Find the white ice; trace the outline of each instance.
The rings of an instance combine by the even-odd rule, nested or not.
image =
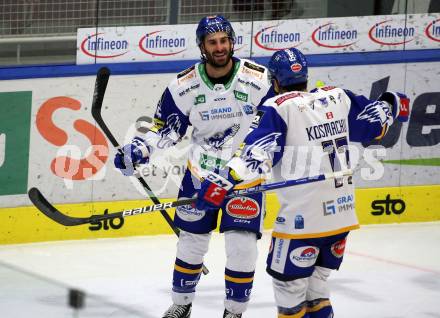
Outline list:
[[[440,317],[440,222],[366,226],[350,234],[342,267],[338,272],[334,272],[330,278],[331,298],[336,318],[369,318],[373,317],[388,318],[406,317],[429,318]],[[170,304],[170,287],[177,240],[175,236],[142,237],[54,242],[0,246],[0,262],[21,268],[25,270],[80,289],[131,309],[140,314],[132,317],[160,317]],[[86,300],[86,309],[76,313],[66,309],[65,291],[61,288],[51,288],[44,284],[40,285],[34,280],[21,278],[0,264],[0,317],[10,318],[39,317],[131,317],[105,305]],[[206,317],[221,317],[223,312],[224,282],[224,241],[222,235],[216,234],[212,238],[209,252],[204,262],[211,272],[200,280],[191,318]],[[270,232],[266,232],[259,242],[259,255],[253,292],[249,308],[243,317],[276,317],[276,308],[274,303],[270,278],[265,271],[265,259],[269,244]]]

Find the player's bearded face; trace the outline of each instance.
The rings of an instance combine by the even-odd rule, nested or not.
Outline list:
[[[215,67],[223,67],[227,65],[231,59],[233,47],[232,41],[230,40],[225,32],[216,32],[218,33],[211,34],[206,37],[202,46],[201,47],[202,52],[205,56],[209,64]]]

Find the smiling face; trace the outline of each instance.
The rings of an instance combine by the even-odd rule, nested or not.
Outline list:
[[[208,64],[209,64],[215,68],[220,68],[227,67],[231,59],[233,49],[233,45],[232,41],[225,32],[218,32],[211,34],[207,35],[202,44],[200,48],[203,55],[205,55]]]

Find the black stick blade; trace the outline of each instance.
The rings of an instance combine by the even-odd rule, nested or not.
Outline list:
[[[78,225],[90,223],[89,222],[88,218],[73,218],[66,215],[57,210],[53,205],[49,203],[40,191],[36,188],[31,188],[28,192],[29,198],[34,205],[36,207],[44,214],[48,217],[56,222],[65,226],[73,226]]]
[[[114,147],[119,148],[119,144],[105,123],[102,117],[101,111],[106,90],[110,75],[110,71],[107,67],[103,67],[98,70],[95,85],[95,89],[92,102],[92,117],[94,118],[98,125],[103,131]]]
[[[110,75],[110,71],[107,67],[103,67],[98,70],[98,71],[95,83],[95,87],[92,104],[92,110],[95,109],[100,110],[102,106],[103,100],[109,79]]]

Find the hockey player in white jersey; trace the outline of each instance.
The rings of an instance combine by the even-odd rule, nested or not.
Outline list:
[[[231,25],[223,16],[212,16],[201,19],[196,32],[197,42],[201,51],[202,61],[178,74],[165,90],[157,107],[154,120],[155,125],[146,135],[135,138],[132,143],[123,147],[124,155],[117,154],[115,164],[125,175],[133,174],[133,164],[147,163],[150,155],[160,149],[172,146],[181,140],[189,126],[193,126],[188,162],[188,168],[184,176],[178,197],[183,198],[193,197],[199,188],[201,180],[210,172],[219,172],[241,143],[249,128],[258,105],[267,98],[274,96],[266,68],[248,60],[233,57],[235,35]],[[254,208],[251,213],[239,202],[232,200],[222,206],[223,213],[220,223],[220,232],[225,232],[226,251],[227,259],[225,271],[226,295],[224,317],[241,317],[241,313],[246,309],[252,288],[257,252],[256,243],[261,234],[264,211],[264,195],[257,194],[249,196],[248,201]],[[217,226],[219,207],[204,209],[204,207],[185,206],[176,208],[174,223],[181,230],[178,244],[173,276],[172,295],[173,304],[162,317],[190,317],[191,305],[202,268],[204,255],[207,251],[211,233]],[[244,187],[258,184],[254,182],[240,185]]]
[[[361,142],[383,137],[395,120],[406,121],[408,117],[409,101],[404,94],[385,92],[375,102],[346,90],[329,86],[306,91],[308,72],[305,56],[295,48],[275,52],[268,64],[275,88],[279,95],[268,100],[260,107],[242,146],[228,163],[230,178],[219,183],[220,176],[213,174],[205,180],[198,195],[198,204],[221,204],[224,196],[232,189],[232,185],[271,172],[276,181],[347,170],[350,166],[349,142]],[[333,316],[327,283],[327,279],[331,271],[339,268],[343,258],[346,239],[349,231],[359,227],[355,211],[354,187],[350,176],[276,190],[281,207],[277,215],[267,262],[267,271],[273,278],[273,286],[279,317],[291,317],[328,318]]]

